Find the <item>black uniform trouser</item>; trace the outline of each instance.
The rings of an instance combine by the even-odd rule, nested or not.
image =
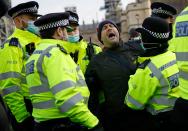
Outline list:
[[[127,108],[126,110],[120,113],[114,114],[108,114],[104,113],[104,118],[103,123],[104,131],[140,131],[153,131],[153,127],[154,127],[150,117],[151,117],[149,113],[144,110],[142,111],[137,111],[130,109]]]
[[[174,122],[178,129],[178,131],[188,131],[188,100],[182,99],[183,98],[178,98],[176,101],[174,109],[175,115],[175,119],[174,119],[175,121]]]
[[[34,131],[87,131],[87,129],[77,124],[73,123],[69,120],[64,118],[60,119],[55,119],[42,122],[38,123],[36,122],[34,127]]]
[[[179,129],[178,129],[176,124],[174,123],[176,120],[174,110],[170,111],[160,113],[157,115],[152,116],[153,118],[154,125],[155,127],[154,126],[155,129],[153,130],[158,131],[179,131]]]

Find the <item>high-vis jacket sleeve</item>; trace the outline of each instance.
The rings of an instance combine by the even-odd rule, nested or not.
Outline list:
[[[9,45],[1,49],[0,50],[0,66],[1,64],[0,73],[0,88],[2,91],[3,98],[6,103],[18,122],[21,122],[29,116],[29,114],[26,109],[25,103],[24,102],[24,98],[22,94],[21,93],[21,79],[23,76],[21,72],[23,67],[23,56],[21,48],[20,48],[16,46],[9,46]]]
[[[149,74],[150,72],[148,68],[144,68],[146,69],[137,69],[136,73],[134,75],[130,76],[128,93],[127,94],[125,100],[125,102],[130,108],[138,110],[144,109],[146,103],[148,103],[148,101],[150,98],[154,93],[157,82],[157,80],[154,76],[152,79]]]
[[[66,116],[70,118],[73,122],[79,123],[89,128],[91,128],[97,125],[98,124],[98,120],[89,110],[87,106],[88,105],[84,103],[84,98],[81,90],[88,90],[86,86],[79,87],[78,80],[79,82],[81,76],[77,73],[76,68],[76,64],[72,61],[71,57],[59,51],[59,54],[55,55],[54,57],[53,53],[50,58],[48,58],[44,59],[46,72],[50,86],[51,90],[54,95],[55,99],[55,103],[61,112],[66,114]]]

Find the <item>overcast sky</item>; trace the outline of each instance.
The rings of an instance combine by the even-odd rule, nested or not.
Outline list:
[[[104,15],[105,11],[100,11],[100,7],[104,6],[104,0],[34,0],[37,1],[39,4],[39,13],[43,15],[49,13],[56,12],[60,12],[64,11],[64,7],[75,6],[77,7],[77,12],[79,15],[80,19],[80,23],[81,25],[84,19],[85,23],[92,23],[93,18],[96,22],[96,20],[101,21],[103,18],[104,20]],[[30,0],[12,0],[12,6],[14,6],[22,2],[32,1]],[[124,10],[127,4],[136,1],[134,0],[121,0],[123,5]]]

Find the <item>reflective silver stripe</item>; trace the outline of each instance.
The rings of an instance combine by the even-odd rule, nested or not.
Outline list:
[[[77,85],[80,86],[87,86],[85,80],[81,79],[80,78],[77,82]]]
[[[87,104],[88,104],[89,98],[90,97],[84,97],[84,103]]]
[[[2,80],[10,78],[21,78],[22,76],[20,73],[16,72],[6,72],[8,73],[4,73],[0,74],[0,80]]]
[[[172,60],[174,61],[170,61],[169,63],[165,64],[160,67],[159,66],[159,71],[162,71],[166,69],[171,66],[175,65],[176,64],[176,60]],[[151,75],[152,77],[153,75],[153,71]]]
[[[52,48],[56,47],[58,46],[51,46],[49,47],[43,51],[38,60],[37,63],[36,68],[37,66],[38,74],[39,74],[42,85],[31,87],[30,87],[29,91],[30,89],[30,93],[31,95],[36,94],[42,93],[50,91],[51,90],[47,87],[49,87],[49,83],[47,78],[44,74],[42,66],[42,64],[44,57]]]
[[[49,101],[45,101],[36,103],[32,103],[33,107],[34,108],[39,109],[43,109],[54,108],[55,106],[55,101],[53,100],[47,100]]]
[[[173,106],[174,105],[177,98],[169,98],[166,96],[157,96],[153,98],[150,100],[150,103],[155,103],[161,105],[169,106]]]
[[[188,61],[188,52],[176,52],[176,57],[177,61]]]
[[[42,66],[42,63],[45,56],[52,48],[57,47],[56,44],[55,46],[51,46],[44,50],[40,56],[37,62],[37,66],[36,64],[38,72],[38,73],[40,77],[41,82],[44,86],[45,87],[49,87],[48,79],[47,78],[44,74]]]
[[[182,12],[177,16],[181,16],[186,15],[188,14],[188,11],[184,11]]]
[[[151,62],[148,64],[148,66],[151,71],[156,77],[159,81],[161,86],[161,87],[166,89],[165,92],[165,94],[167,94],[169,85],[167,81],[164,77],[160,70]]]
[[[82,74],[81,76],[78,72],[78,75],[79,79],[83,79]]]
[[[38,94],[41,93],[48,92],[51,90],[47,87],[45,87],[42,85],[40,86],[34,86],[29,88],[29,91],[30,95]]]
[[[171,66],[175,65],[176,64],[176,60],[172,60],[174,61],[171,61],[166,64],[162,65],[159,69],[161,71],[165,70],[166,69]]]
[[[158,69],[151,61],[148,65],[149,68],[159,81],[161,86],[162,87],[160,91],[161,91],[162,95],[161,93],[161,96],[157,96],[152,98],[149,102],[151,104],[156,103],[154,104],[169,106],[173,106],[176,100],[176,98],[168,98],[167,94],[168,94],[169,85],[167,81],[159,69]],[[157,111],[154,109],[151,108],[153,107],[147,107],[147,109],[152,115],[153,113],[153,115],[158,113],[162,111],[163,110]],[[175,61],[174,62],[173,61],[169,62],[168,64],[165,64],[169,66],[164,66],[166,70],[166,68],[172,66]],[[165,109],[166,110],[165,108],[163,111],[163,113]]]
[[[79,80],[77,82],[78,86],[86,86],[86,84],[85,80],[84,80],[82,75],[79,74],[80,68],[81,67],[77,66],[76,71],[77,71]]]
[[[80,67],[78,65],[76,68],[77,73],[78,72],[80,71]]]
[[[62,113],[66,112],[76,105],[79,101],[83,100],[83,98],[81,94],[79,93],[75,95],[69,99],[64,103],[60,106],[60,109]]]
[[[52,90],[53,94],[55,94],[63,90],[71,87],[75,87],[75,82],[68,80],[63,82],[62,82],[58,84],[53,87],[52,86]]]
[[[147,110],[149,112],[153,115],[156,115],[160,113],[169,111],[173,110],[173,107],[166,108],[161,110],[155,110],[154,108],[148,107]]]
[[[126,96],[128,101],[138,108],[139,109],[143,108],[144,106],[144,105],[135,100],[132,96],[129,95],[129,92]]]
[[[179,74],[180,78],[182,78],[186,80],[188,80],[188,72],[187,72],[180,70],[179,69]]]
[[[21,89],[17,86],[12,86],[10,87],[9,87],[5,89],[2,90],[3,94],[3,96],[5,96],[12,93],[19,91]]]

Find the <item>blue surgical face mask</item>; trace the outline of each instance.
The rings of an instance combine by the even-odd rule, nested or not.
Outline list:
[[[68,41],[72,43],[74,43],[78,42],[80,38],[79,34],[75,34],[77,35],[68,35]]]
[[[28,21],[28,23],[27,21],[28,25],[26,29],[28,31],[34,34],[39,35],[39,28],[34,25],[34,21]]]

